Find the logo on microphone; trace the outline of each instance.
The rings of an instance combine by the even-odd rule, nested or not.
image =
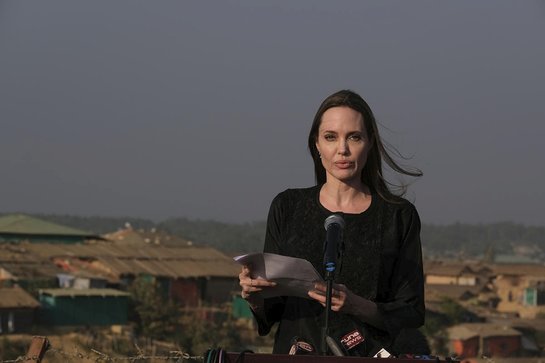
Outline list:
[[[352,349],[363,342],[364,340],[363,336],[361,334],[358,330],[355,330],[343,336],[340,341],[346,350],[350,350]]]
[[[292,346],[291,346],[288,354],[291,355],[311,355],[315,353],[315,349],[314,349],[313,345],[305,341],[304,341],[297,337],[293,337],[295,338],[292,338]]]

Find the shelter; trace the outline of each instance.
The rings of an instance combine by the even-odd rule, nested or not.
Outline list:
[[[40,304],[29,294],[24,290],[19,287],[0,288],[0,334],[24,332],[29,330],[34,323],[35,313]]]
[[[28,241],[34,243],[41,243],[45,242],[52,243],[76,243],[94,239],[103,240],[99,235],[50,222],[40,219],[20,214],[13,214],[0,217],[0,242],[15,242]]]
[[[42,310],[40,314],[40,323],[45,325],[56,326],[64,326],[85,325],[89,326],[120,325],[125,325],[127,322],[129,293],[124,292],[112,289],[44,289],[39,291],[39,299],[42,306]]]

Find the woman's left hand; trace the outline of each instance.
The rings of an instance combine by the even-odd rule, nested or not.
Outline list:
[[[338,312],[350,313],[350,308],[351,304],[350,299],[353,294],[345,285],[339,284],[334,284],[332,289],[331,304],[331,310]],[[327,284],[320,282],[314,284],[314,290],[308,291],[308,296],[322,304],[325,308],[326,304],[326,296]]]
[[[370,324],[380,329],[385,330],[386,328],[383,317],[378,308],[376,303],[368,299],[362,297],[354,293],[344,285],[340,284],[333,284],[331,303],[331,310],[334,311],[355,316],[362,321]],[[326,304],[326,295],[327,285],[323,282],[319,282],[314,284],[314,290],[308,291],[308,296],[322,304],[325,308]]]

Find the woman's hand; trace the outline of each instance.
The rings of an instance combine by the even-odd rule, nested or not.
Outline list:
[[[332,289],[331,300],[331,310],[338,312],[351,313],[351,307],[353,294],[345,285],[339,284],[334,284]],[[326,296],[327,284],[320,282],[314,284],[314,290],[308,291],[308,296],[322,304],[325,308],[326,304]]]
[[[256,302],[256,292],[262,291],[264,288],[276,286],[276,283],[274,282],[259,278],[257,279],[252,278],[250,274],[250,270],[249,266],[243,266],[240,274],[239,275],[239,283],[242,289],[241,293],[241,297],[246,300],[250,302],[251,304]]]
[[[364,298],[354,293],[344,285],[340,284],[333,284],[331,303],[331,310],[334,311],[352,315],[363,321],[368,323],[380,329],[384,330],[386,329],[383,317],[379,311],[377,305],[372,301]],[[322,306],[326,307],[326,295],[327,285],[322,282],[315,283],[314,290],[308,291],[308,296],[322,304]]]

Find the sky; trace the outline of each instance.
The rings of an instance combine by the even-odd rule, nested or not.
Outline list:
[[[545,226],[545,153],[542,147],[545,131],[545,2],[537,0],[438,1],[434,0],[328,1],[319,0],[277,1],[234,0],[228,1],[60,0],[36,1],[0,0],[0,212],[10,212],[139,217],[157,220],[178,217],[240,223],[265,220],[271,199],[285,189],[314,185],[313,165],[306,147],[311,121],[322,99],[340,89],[353,89],[367,100],[376,116],[382,137],[409,159],[402,163],[422,169],[424,176],[412,181],[406,197],[415,204],[423,222],[432,224],[513,222],[531,225]]]

